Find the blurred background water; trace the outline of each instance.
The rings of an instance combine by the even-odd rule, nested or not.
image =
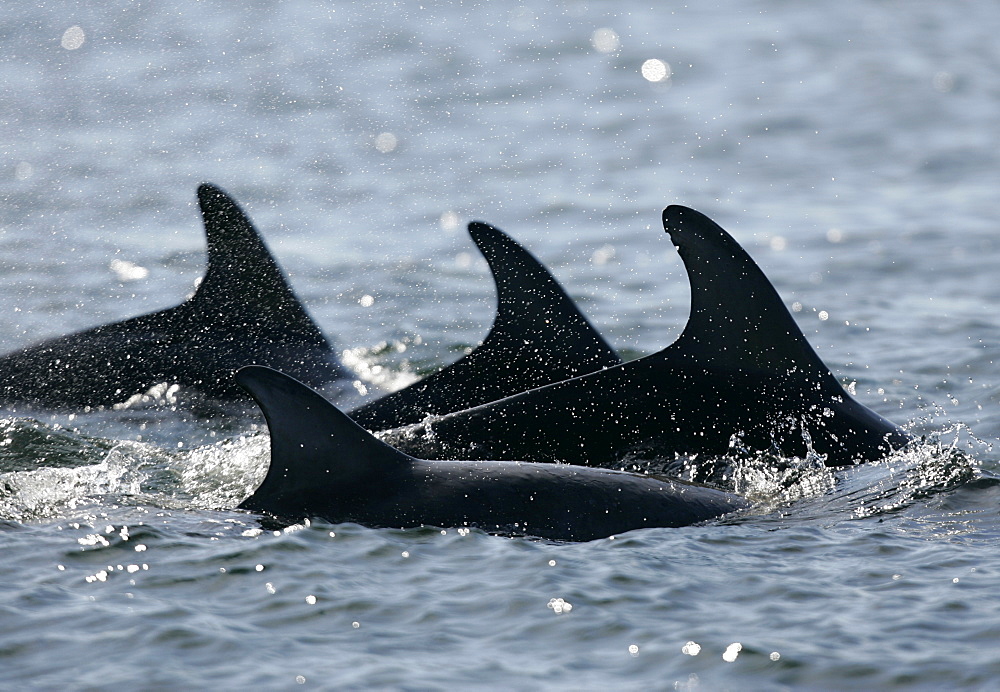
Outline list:
[[[995,688],[999,679],[997,438],[1000,434],[995,202],[1000,183],[1000,9],[989,3],[724,1],[693,4],[630,2],[354,3],[293,0],[285,3],[147,2],[5,4],[0,11],[0,339],[3,349],[179,303],[203,271],[204,241],[193,192],[203,180],[223,186],[248,210],[307,306],[371,393],[400,385],[455,359],[484,336],[492,316],[493,286],[463,227],[474,218],[503,227],[547,263],[603,334],[628,357],[655,352],[675,339],[687,318],[687,279],[658,219],[664,205],[682,202],[712,216],[740,241],[764,268],[822,358],[863,403],[930,440],[912,453],[848,472],[743,468],[741,484],[759,504],[748,516],[690,529],[645,531],[581,546],[446,530],[398,531],[315,525],[273,535],[233,508],[262,477],[268,450],[256,415],[201,416],[164,406],[75,415],[8,409],[0,423],[0,682],[13,689],[191,688],[349,688],[690,689]]]

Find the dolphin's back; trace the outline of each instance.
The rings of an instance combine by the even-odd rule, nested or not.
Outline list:
[[[285,375],[263,367],[252,366],[239,371],[237,379],[262,407],[271,436],[271,463],[262,485],[239,506],[293,522],[313,516],[333,522],[355,522],[371,526],[394,527],[437,526],[441,527],[474,526],[496,533],[529,535],[562,540],[590,540],[638,528],[686,526],[746,507],[744,499],[718,490],[612,470],[539,463],[503,461],[425,461],[408,456],[378,440],[313,391]]]
[[[825,456],[827,465],[836,466],[878,459],[909,442],[906,432],[854,400],[817,356],[765,275],[734,239],[702,213],[674,205],[664,210],[664,225],[684,261],[691,284],[692,306],[689,323],[675,343],[650,356],[440,417],[392,434],[393,443],[431,458],[522,459],[614,467],[637,448],[653,449],[663,459],[676,454],[727,455],[735,445],[755,451],[802,457],[815,453]]]
[[[51,407],[112,406],[163,382],[188,386],[214,398],[243,398],[243,392],[233,383],[235,369],[254,362],[282,368],[316,387],[347,376],[329,343],[295,295],[282,272],[246,214],[221,189],[205,183],[197,191],[208,244],[206,273],[194,295],[178,306],[51,339],[0,357],[0,401],[27,403]]]
[[[458,411],[545,385],[617,365],[621,362],[619,356],[589,322],[551,273],[529,252],[502,231],[483,222],[471,222],[469,233],[489,264],[497,290],[497,311],[491,330],[481,345],[460,360],[414,384],[349,412],[353,419],[370,430],[381,430],[417,422],[428,416]]]

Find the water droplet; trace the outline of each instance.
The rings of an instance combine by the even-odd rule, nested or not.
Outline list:
[[[734,662],[742,649],[742,645],[737,642],[729,645],[721,657],[727,662]]]
[[[561,598],[551,598],[546,606],[556,614],[567,613],[571,611],[573,606]]]

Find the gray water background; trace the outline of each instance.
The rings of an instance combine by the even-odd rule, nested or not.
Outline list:
[[[225,187],[249,211],[311,312],[359,374],[357,389],[337,395],[344,405],[447,364],[483,338],[492,316],[493,286],[463,227],[477,218],[507,229],[550,267],[604,335],[628,357],[654,352],[676,339],[686,320],[688,291],[682,266],[658,222],[665,204],[684,203],[714,217],[758,259],[823,359],[862,402],[931,441],[906,455],[847,472],[745,468],[741,487],[759,503],[748,516],[689,529],[643,531],[578,546],[435,529],[400,531],[316,525],[274,535],[232,508],[251,491],[267,463],[267,441],[253,412],[207,418],[155,405],[84,415],[8,409],[0,425],[0,686],[9,689],[352,689],[996,689],[1000,684],[1000,572],[996,438],[1000,437],[996,197],[1000,184],[1000,9],[991,3],[846,2],[570,3],[145,2],[5,4],[0,11],[0,345],[5,349],[178,303],[203,271],[204,241],[193,192],[203,180]],[[669,62],[671,78],[654,84],[641,74],[650,58]]]

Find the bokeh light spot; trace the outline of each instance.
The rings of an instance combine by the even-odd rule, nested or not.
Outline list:
[[[395,150],[398,145],[398,139],[392,132],[383,132],[376,136],[375,141],[375,148],[381,153],[389,153]]]
[[[439,223],[442,229],[449,232],[457,230],[460,225],[460,219],[457,213],[449,210],[442,213],[439,220]]]
[[[67,50],[75,50],[80,48],[85,42],[85,33],[81,27],[74,25],[67,29],[63,34],[61,40],[61,47]]]
[[[620,46],[620,39],[618,34],[612,29],[606,28],[600,28],[594,31],[591,36],[591,44],[595,50],[601,53],[606,54],[614,52],[618,50]]]
[[[662,60],[653,58],[646,60],[641,67],[641,75],[648,81],[656,83],[663,82],[670,79],[672,72],[669,64]]]

